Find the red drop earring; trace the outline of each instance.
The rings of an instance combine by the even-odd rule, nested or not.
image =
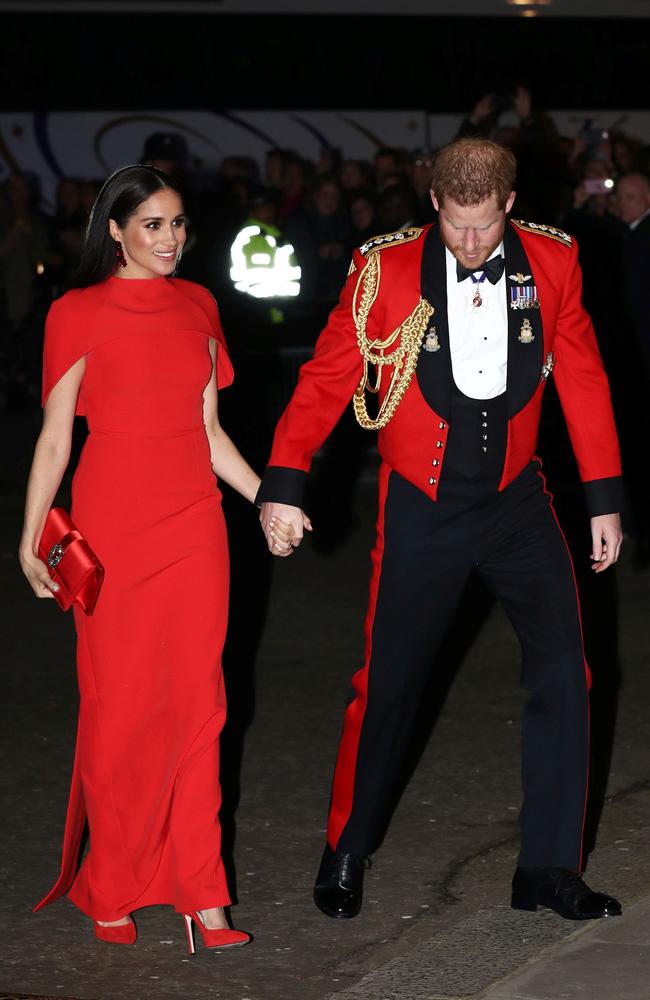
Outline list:
[[[125,257],[121,242],[116,241],[116,253],[117,259],[119,266],[123,267],[127,267],[127,261]]]

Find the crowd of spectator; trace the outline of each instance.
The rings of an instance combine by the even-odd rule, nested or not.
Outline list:
[[[265,322],[285,319],[305,344],[313,342],[346,277],[351,251],[371,236],[435,220],[429,193],[429,180],[435,149],[426,146],[415,149],[378,148],[371,160],[347,159],[336,149],[323,149],[316,163],[291,150],[271,148],[262,164],[247,156],[226,156],[214,176],[191,171],[188,151],[182,136],[158,133],[149,137],[139,159],[173,173],[185,188],[190,237],[182,261],[182,274],[209,287],[221,303],[231,344],[253,327],[257,338]],[[460,125],[459,136],[484,136],[511,148],[519,162],[515,217],[560,226],[577,237],[584,277],[584,299],[593,319],[621,411],[630,395],[645,400],[650,389],[650,323],[646,300],[647,273],[650,267],[650,147],[623,132],[584,127],[575,138],[559,135],[549,115],[534,107],[529,90],[519,84],[511,94],[490,94],[482,97]],[[88,215],[101,182],[64,177],[58,185],[53,211],[48,215],[40,205],[37,188],[30,177],[15,172],[0,191],[0,355],[3,377],[0,395],[7,402],[26,389],[36,392],[44,315],[51,300],[65,288],[79,255]],[[230,277],[230,247],[243,225],[256,222],[279,242],[291,243],[302,272],[300,297],[276,310],[236,292]],[[648,416],[629,409],[620,416],[634,450],[639,426],[648,430]]]
[[[346,274],[351,250],[373,235],[433,221],[434,214],[429,195],[429,179],[435,150],[426,146],[413,150],[379,148],[371,161],[343,158],[338,150],[324,149],[315,163],[290,150],[270,149],[263,165],[248,157],[228,155],[212,178],[191,174],[188,152],[181,135],[154,134],[147,140],[141,159],[174,174],[185,186],[191,234],[182,272],[212,288],[217,295],[230,294],[229,251],[234,236],[246,220],[258,218],[293,245],[302,272],[301,305],[330,305],[336,298]],[[518,161],[516,216],[561,226],[576,234],[583,246],[587,297],[605,306],[617,267],[625,222],[619,181],[628,175],[642,179],[650,173],[650,148],[623,133],[584,128],[576,139],[559,136],[549,116],[533,107],[529,91],[519,84],[512,95],[489,94],[480,99],[460,127],[459,136],[486,136],[513,149]],[[48,215],[39,207],[38,192],[30,177],[14,173],[4,185],[0,199],[0,280],[4,357],[8,350],[7,340],[31,343],[30,315],[43,298],[62,290],[78,258],[88,214],[100,182],[65,177],[59,182],[52,214]],[[18,365],[26,350],[17,350]]]

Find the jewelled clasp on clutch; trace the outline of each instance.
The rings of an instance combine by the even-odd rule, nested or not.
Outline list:
[[[47,561],[47,565],[51,568],[55,568],[60,562],[63,557],[65,550],[63,546],[59,543],[55,543],[48,552]]]

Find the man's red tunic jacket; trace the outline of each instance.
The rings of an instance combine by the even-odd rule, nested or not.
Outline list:
[[[351,273],[315,347],[313,358],[302,367],[295,391],[277,427],[269,463],[256,502],[275,501],[301,506],[304,486],[314,453],[320,448],[354,394],[363,375],[363,361],[357,339],[352,304],[359,277],[370,253],[381,254],[381,276],[378,294],[367,320],[367,338],[385,338],[410,315],[422,297],[435,308],[430,321],[441,347],[436,351],[420,350],[416,372],[391,421],[379,431],[378,444],[382,461],[436,501],[444,472],[445,447],[448,435],[452,375],[447,324],[445,254],[436,226],[426,226],[389,240],[379,238],[354,251]],[[582,281],[576,242],[556,229],[509,221],[504,236],[506,285],[508,298],[507,445],[499,489],[505,488],[534,457],[549,360],[592,516],[619,511],[622,505],[621,462],[608,385],[590,318],[582,306]],[[540,308],[510,309],[513,288],[535,287]],[[380,401],[389,381],[390,370],[383,373]],[[521,334],[524,319],[529,321],[532,333]]]

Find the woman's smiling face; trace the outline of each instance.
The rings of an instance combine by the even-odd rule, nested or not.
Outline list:
[[[186,225],[182,201],[178,193],[166,187],[152,195],[138,206],[137,210],[128,220],[122,230],[112,218],[109,222],[110,237],[121,243],[127,266],[117,268],[119,276],[125,278],[152,278],[170,275],[174,270],[186,239]]]

